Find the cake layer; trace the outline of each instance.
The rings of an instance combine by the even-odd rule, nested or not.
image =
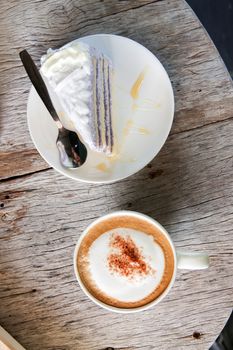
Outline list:
[[[41,72],[46,82],[53,91],[58,99],[63,111],[65,117],[72,127],[92,150],[100,152],[111,153],[113,149],[112,110],[112,66],[110,60],[98,50],[87,45],[87,44],[79,42],[70,44],[57,50],[48,50],[47,55],[43,56],[41,60]],[[54,104],[56,109],[56,101],[54,100]]]

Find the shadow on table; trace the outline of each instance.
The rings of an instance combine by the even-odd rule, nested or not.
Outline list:
[[[233,348],[233,311],[232,313],[224,328],[215,342],[211,347],[209,350],[232,350]]]

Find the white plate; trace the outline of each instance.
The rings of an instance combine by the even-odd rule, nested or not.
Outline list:
[[[133,40],[120,36],[105,34],[99,34],[84,37],[77,40],[85,42],[90,45],[99,49],[112,60],[114,68],[114,101],[113,105],[114,127],[117,148],[119,153],[119,157],[108,158],[100,153],[88,151],[88,157],[86,162],[82,167],[74,169],[66,169],[61,166],[56,146],[57,130],[56,126],[33,87],[30,92],[27,109],[28,124],[31,137],[37,149],[43,158],[55,169],[64,175],[74,179],[87,182],[100,183],[113,182],[128,177],[141,169],[154,158],[161,148],[166,140],[172,124],[174,112],[174,99],[172,87],[167,73],[157,58],[147,49]],[[135,83],[140,75],[144,79],[136,88]],[[133,98],[131,92],[134,85],[134,92],[138,91],[138,98]]]

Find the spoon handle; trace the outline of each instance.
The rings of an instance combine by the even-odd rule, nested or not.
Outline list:
[[[26,71],[33,85],[40,97],[47,109],[50,114],[55,121],[59,121],[59,118],[49,95],[47,88],[43,79],[38,69],[29,53],[28,54],[27,50],[24,50],[19,53],[19,55]]]

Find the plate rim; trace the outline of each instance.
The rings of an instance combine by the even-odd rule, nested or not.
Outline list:
[[[37,143],[34,138],[30,125],[29,110],[29,101],[31,97],[33,90],[36,91],[32,84],[28,94],[27,105],[27,124],[30,136],[36,149],[40,155],[46,162],[50,168],[52,168],[56,171],[64,176],[69,178],[73,180],[91,184],[109,184],[117,182],[125,179],[130,177],[134,175],[140,171],[158,155],[167,140],[171,130],[174,119],[175,109],[175,98],[172,84],[169,76],[166,70],[163,65],[157,57],[146,47],[140,43],[130,38],[123,36],[115,34],[103,33],[93,34],[83,36],[79,38],[73,40],[66,44],[61,47],[63,47],[73,42],[78,41],[82,41],[83,39],[99,37],[115,37],[126,41],[130,41],[139,46],[144,50],[157,61],[168,79],[169,84],[171,92],[171,119],[167,129],[166,135],[164,136],[164,140],[157,152],[153,156],[150,160],[137,170],[125,176],[117,177],[116,179],[104,180],[105,179],[97,180],[89,180],[75,176],[72,176],[72,168],[70,173],[63,171],[59,169],[55,166],[50,164],[43,154],[41,152],[38,147]]]

